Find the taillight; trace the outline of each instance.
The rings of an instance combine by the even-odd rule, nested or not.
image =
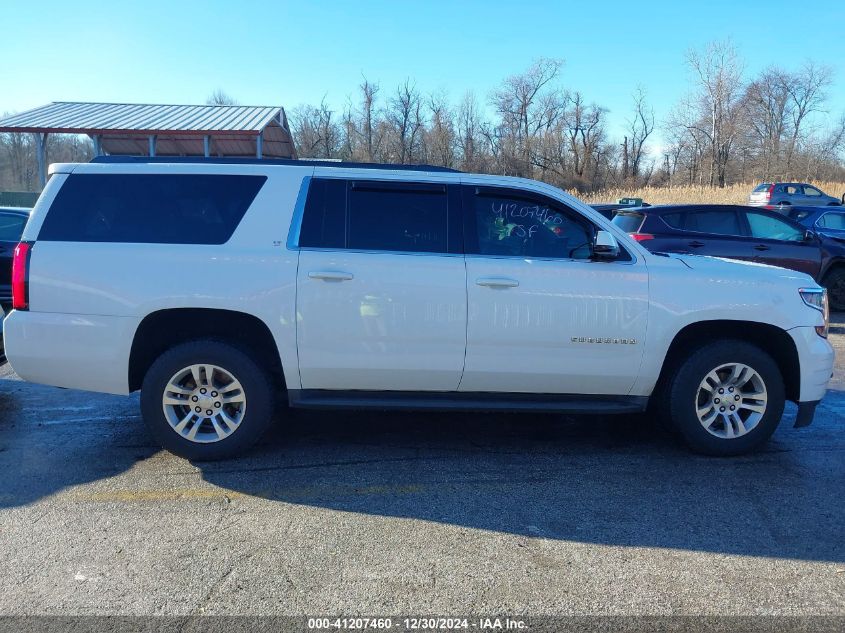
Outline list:
[[[12,266],[12,290],[13,308],[17,310],[28,310],[29,306],[29,268],[32,246],[32,242],[21,242],[15,247]]]
[[[654,235],[645,233],[633,233],[630,234],[632,238],[639,242],[650,240],[654,239]]]
[[[773,183],[766,192],[765,195],[765,199],[768,200],[770,199],[775,186]]]

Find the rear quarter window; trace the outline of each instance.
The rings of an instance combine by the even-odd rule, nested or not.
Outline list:
[[[266,180],[266,176],[238,175],[127,174],[71,174],[62,186],[48,212],[38,236],[41,241],[193,244],[222,244],[229,240]]]
[[[807,218],[811,213],[810,211],[802,210],[793,210],[788,210],[787,217],[796,221],[801,221]]]
[[[612,223],[627,233],[633,233],[638,231],[643,222],[645,216],[643,214],[620,211],[613,218]]]
[[[664,222],[670,227],[676,229],[682,229],[684,223],[685,217],[685,213],[671,213],[667,214],[663,214],[661,217]]]
[[[20,240],[24,227],[28,219],[28,216],[6,213],[0,213],[0,241],[11,242],[16,242]]]

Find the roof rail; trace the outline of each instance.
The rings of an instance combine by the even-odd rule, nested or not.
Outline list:
[[[358,168],[380,170],[395,170],[460,173],[460,170],[445,167],[422,164],[409,165],[403,164],[368,163],[354,162],[299,159],[268,159],[225,157],[169,157],[121,156],[110,155],[91,158],[91,163],[149,163],[153,164],[162,163],[195,164],[248,164],[327,167],[340,168]]]

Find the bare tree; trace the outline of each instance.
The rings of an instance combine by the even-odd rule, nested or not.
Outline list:
[[[375,136],[376,125],[374,125],[374,119],[376,115],[376,107],[375,105],[376,97],[379,91],[379,85],[369,82],[365,76],[359,87],[362,99],[361,110],[361,118],[362,120],[359,133],[363,142],[365,153],[365,160],[369,162],[373,162],[377,143]]]
[[[625,153],[623,160],[629,171],[624,171],[623,178],[631,177],[635,182],[640,175],[641,164],[645,153],[645,143],[655,128],[654,110],[647,103],[645,89],[640,85],[634,94],[634,117],[628,121],[628,130],[630,134],[630,147],[626,142],[624,149]]]
[[[791,76],[779,68],[770,67],[764,71],[746,87],[745,97],[751,134],[758,147],[758,153],[762,162],[762,178],[769,178],[778,174],[781,168],[781,146],[789,125],[789,109]]]
[[[221,89],[215,89],[206,100],[206,105],[240,105],[237,101]]]
[[[709,184],[724,187],[733,144],[740,130],[739,120],[743,114],[744,102],[742,98],[742,65],[731,41],[709,43],[702,52],[691,50],[687,56],[687,62],[694,75],[697,91],[693,97],[696,108],[692,109],[693,117],[686,122],[687,128],[702,135],[707,139],[710,157]]]
[[[569,99],[569,106],[565,113],[566,126],[569,139],[570,150],[573,160],[573,167],[574,175],[583,183],[585,176],[589,173],[598,154],[605,135],[604,122],[605,109],[594,104],[587,105],[583,95],[576,90]]]
[[[541,58],[534,62],[525,73],[508,77],[500,88],[494,92],[491,101],[501,119],[499,128],[500,140],[511,154],[510,158],[520,161],[515,170],[520,175],[531,176],[532,148],[535,133],[544,126],[548,112],[541,94],[544,88],[557,78],[563,63],[561,60]]]
[[[456,137],[454,117],[444,94],[438,94],[429,98],[427,105],[430,115],[430,124],[427,130],[424,130],[424,135],[426,151],[426,162],[447,167],[454,167],[457,141]]]
[[[337,124],[333,119],[334,112],[330,109],[324,98],[319,107],[307,105],[300,106],[293,111],[290,118],[298,155],[302,157],[323,158],[337,158],[341,150],[341,132]]]
[[[395,147],[394,154],[400,164],[409,163],[414,161],[420,133],[422,126],[422,101],[416,87],[407,79],[397,90],[396,94],[389,102],[387,114],[387,118],[393,129],[394,143]]]
[[[792,133],[787,155],[786,170],[789,172],[802,129],[809,115],[822,109],[826,96],[826,89],[832,84],[832,72],[828,67],[816,65],[812,62],[807,62],[799,72],[794,75],[794,79],[788,84],[788,92],[792,107],[791,111]]]

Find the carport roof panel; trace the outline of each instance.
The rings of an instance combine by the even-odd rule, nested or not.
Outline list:
[[[54,102],[47,105],[0,119],[0,131],[17,131],[63,133],[94,133],[102,131],[130,131],[147,133],[164,132],[198,132],[202,133],[235,132],[256,135],[275,120],[286,123],[282,107],[264,106],[129,104],[106,103]]]

